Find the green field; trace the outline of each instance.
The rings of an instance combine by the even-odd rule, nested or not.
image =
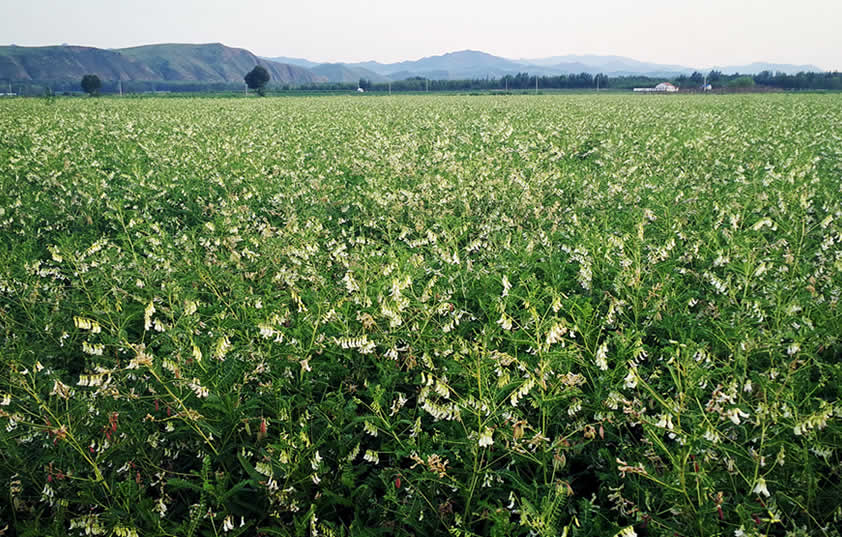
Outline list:
[[[0,106],[0,535],[284,535],[839,536],[842,510],[842,95],[694,96],[546,95],[349,98],[7,100]]]

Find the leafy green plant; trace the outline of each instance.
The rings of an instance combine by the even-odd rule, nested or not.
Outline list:
[[[612,95],[467,98],[235,100],[56,101],[45,115],[43,102],[23,100],[0,102],[0,445],[0,523],[20,535],[466,535],[835,535],[842,512],[840,398],[842,230],[838,177],[842,172],[837,95],[680,96],[667,99]]]

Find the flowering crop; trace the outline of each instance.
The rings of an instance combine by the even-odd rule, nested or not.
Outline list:
[[[317,98],[249,100],[186,99],[7,101],[0,107],[0,534],[105,535],[645,535],[838,535],[842,516],[842,314],[842,102],[837,95],[636,97],[624,96]]]

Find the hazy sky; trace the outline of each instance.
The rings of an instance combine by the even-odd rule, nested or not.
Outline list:
[[[303,57],[317,61],[398,61],[469,48],[511,58],[531,58],[570,54],[616,54],[646,61],[701,67],[762,61],[815,65],[827,69],[842,69],[842,0],[603,0],[570,2],[561,0],[428,0],[409,2],[398,0],[300,0],[286,1],[254,0],[53,0],[27,1],[0,0],[0,44],[37,45],[68,43],[110,48],[162,42],[222,43],[251,50],[258,55]]]

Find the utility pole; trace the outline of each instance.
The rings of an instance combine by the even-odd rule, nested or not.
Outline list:
[[[596,83],[597,81],[596,87],[596,91],[599,92],[599,88],[600,76],[599,73],[596,77]]]
[[[538,93],[538,76],[536,73],[536,83],[535,90],[536,96]]]
[[[119,96],[121,97],[123,96],[122,81],[121,79],[119,82]]]
[[[389,93],[390,97],[392,94],[391,84],[392,85],[391,79],[388,84],[389,89]]]
[[[426,92],[429,92],[429,79],[426,79]]]

